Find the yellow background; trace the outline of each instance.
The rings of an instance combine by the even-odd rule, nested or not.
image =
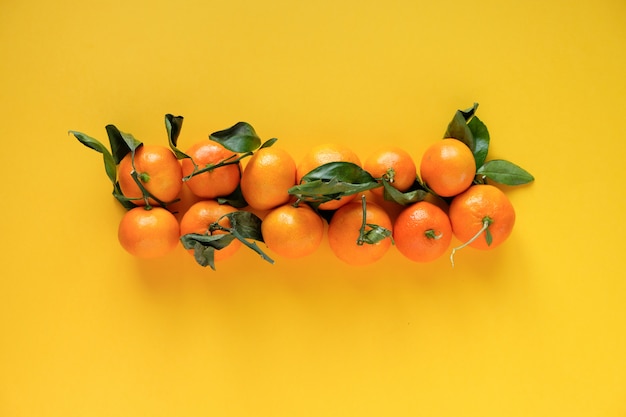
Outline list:
[[[626,268],[624,264],[626,144],[626,4],[623,0],[423,1],[107,1],[92,2],[3,0],[0,6],[2,180],[0,290],[0,416],[83,416],[626,416]],[[134,260],[119,247],[116,235],[123,209],[112,199],[100,156],[66,134],[72,128],[106,141],[104,126],[111,123],[147,143],[167,144],[163,119],[166,112],[185,116],[180,148],[242,120],[251,123],[263,139],[274,138],[297,159],[315,142],[332,141],[349,145],[363,158],[382,142],[404,146],[417,160],[426,146],[440,138],[455,110],[479,103],[478,115],[490,129],[492,145],[489,157],[511,159],[537,177],[531,186],[507,190],[519,217],[509,241],[491,252],[463,250],[453,270],[446,257],[427,266],[404,260],[395,248],[371,268],[348,268],[333,257],[326,243],[309,259],[268,264],[243,249],[233,260],[219,264],[217,272],[198,267],[182,249],[160,261]]]

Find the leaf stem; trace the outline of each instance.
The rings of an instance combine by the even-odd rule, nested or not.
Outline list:
[[[192,158],[190,158],[194,166],[194,169],[192,173],[184,177],[183,178],[183,182],[189,181],[193,177],[200,174],[211,171],[218,168],[229,165],[237,164],[243,159],[254,154],[250,151],[245,153],[238,156],[235,154],[215,164],[208,164],[203,168],[199,168],[199,167]]]
[[[454,261],[454,256],[457,251],[462,249],[474,242],[478,238],[486,231],[493,221],[488,215],[483,218],[483,224],[480,230],[470,239],[466,242],[457,247],[453,248],[450,256],[450,260],[453,268],[455,266]]]
[[[274,260],[265,253],[260,248],[255,242],[251,242],[244,238],[236,229],[232,228],[225,227],[219,224],[220,218],[209,226],[209,232],[211,235],[214,231],[218,230],[226,232],[232,235],[246,246],[254,251],[261,256],[262,259],[270,263],[270,264],[274,264]]]

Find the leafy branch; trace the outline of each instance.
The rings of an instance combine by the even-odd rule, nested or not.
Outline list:
[[[245,211],[236,211],[224,215],[214,222],[210,224],[207,230],[204,234],[198,234],[194,233],[183,235],[180,240],[186,250],[194,250],[194,257],[197,263],[204,267],[208,266],[215,271],[215,251],[225,248],[235,240],[239,240],[243,244],[261,256],[262,259],[272,264],[275,262],[266,254],[262,251],[255,241],[263,242],[263,238],[261,230],[262,220],[253,213]],[[223,226],[219,223],[225,218],[229,219],[230,227]],[[223,232],[215,234],[216,231]]]

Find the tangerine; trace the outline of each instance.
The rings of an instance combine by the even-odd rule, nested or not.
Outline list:
[[[362,167],[375,178],[388,177],[389,182],[393,187],[402,192],[407,191],[415,182],[417,175],[416,164],[408,152],[401,148],[388,146],[380,148],[369,155]],[[383,195],[383,187],[371,189],[372,194]]]
[[[123,195],[131,200],[137,206],[147,205],[142,191],[131,175],[134,170],[138,175],[138,179],[144,188],[157,199],[164,203],[171,202],[177,198],[182,188],[182,172],[181,165],[171,150],[164,146],[143,144],[136,149],[133,157],[131,152],[125,155],[119,163],[118,172],[119,185]],[[148,198],[149,205],[155,205],[158,203],[152,198]]]
[[[350,162],[360,166],[361,164],[360,158],[349,148],[338,144],[330,143],[323,143],[315,146],[308,151],[300,161],[297,166],[296,177],[296,183],[300,184],[304,176],[315,168],[330,162]],[[319,209],[326,210],[334,210],[348,203],[354,199],[356,195],[348,195],[336,200],[325,202],[319,205]]]
[[[396,219],[393,228],[393,236],[397,249],[407,258],[416,262],[428,262],[433,261],[442,256],[449,246],[453,235],[450,221],[447,214],[440,207],[426,201],[420,201],[405,208]]]
[[[286,258],[293,259],[305,257],[313,253],[320,245],[323,239],[324,231],[324,223],[321,217],[313,210],[309,206],[301,204],[295,208],[292,204],[285,204],[270,211],[263,220],[262,225],[262,233],[264,241],[268,248],[277,254]]]
[[[452,197],[466,190],[472,183],[476,174],[476,165],[474,157],[469,147],[459,140],[451,138],[447,138],[433,144],[427,148],[422,157],[420,165],[420,176],[429,188],[441,197]]]
[[[454,235],[466,245],[479,249],[492,249],[503,243],[509,236],[514,226],[516,217],[514,207],[504,192],[495,186],[487,184],[478,184],[471,187],[466,191],[453,199],[450,205],[449,215]],[[479,236],[485,234],[484,238]]]
[[[363,220],[363,206],[361,202],[353,201],[339,208],[332,216],[328,230],[328,242],[333,253],[341,260],[349,265],[358,266],[369,265],[381,259],[389,249],[391,245],[391,239],[385,238],[375,243],[367,243],[359,242]],[[392,222],[386,211],[376,203],[366,202],[366,224],[373,224],[392,231]]]
[[[193,176],[185,181],[192,193],[201,198],[208,199],[229,195],[236,190],[239,185],[241,176],[241,164],[237,162],[212,169]],[[182,159],[182,172],[184,177],[190,176],[198,169],[203,169],[219,163],[223,161],[233,159],[237,157],[236,153],[227,149],[219,143],[208,139],[198,142],[190,146],[185,153],[191,158]],[[198,167],[194,166],[194,162]]]
[[[120,222],[118,229],[118,238],[121,245],[127,252],[134,256],[142,258],[156,258],[164,256],[173,250],[179,242],[179,225],[177,220],[173,214],[164,208],[158,207],[153,207],[149,209],[142,207],[136,207],[126,212]]]
[[[296,184],[296,165],[294,160],[288,152],[280,148],[271,147],[258,150],[250,159],[246,165],[241,178],[241,191],[247,203],[253,208],[259,210],[268,210],[279,206],[288,202],[291,197],[288,190]]]
[[[229,205],[221,204],[214,200],[201,200],[192,205],[185,213],[181,219],[180,226],[180,237],[191,233],[207,235],[223,234],[228,233],[220,230],[210,231],[210,225],[216,222],[223,227],[230,228],[231,224],[229,219],[224,215],[237,211],[237,209]],[[235,238],[228,246],[215,251],[214,256],[215,261],[223,260],[232,256],[241,246],[241,242]],[[195,250],[189,248],[188,252],[193,255]]]

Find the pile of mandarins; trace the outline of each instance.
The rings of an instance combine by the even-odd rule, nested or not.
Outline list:
[[[262,142],[250,124],[241,122],[213,134],[183,151],[176,147],[184,117],[167,114],[165,120],[169,146],[144,144],[113,125],[106,126],[110,149],[97,140],[78,131],[70,131],[80,142],[102,154],[106,172],[113,186],[113,195],[127,210],[120,222],[118,233],[120,245],[130,254],[142,258],[162,257],[182,244],[199,265],[215,268],[215,263],[231,257],[243,246],[255,251],[268,262],[275,262],[268,254],[294,259],[314,254],[326,235],[331,251],[348,265],[368,265],[380,260],[393,244],[406,258],[416,262],[431,262],[449,251],[452,264],[455,251],[466,246],[482,249],[495,248],[507,239],[515,223],[515,211],[509,199],[498,185],[514,186],[530,183],[535,179],[521,167],[503,159],[487,160],[490,138],[486,127],[475,114],[477,107],[476,103],[471,109],[457,110],[443,137],[425,150],[418,166],[406,150],[390,145],[382,147],[363,160],[350,148],[336,143],[320,144],[308,150],[299,162],[272,139]],[[450,249],[453,236],[462,243]]]

